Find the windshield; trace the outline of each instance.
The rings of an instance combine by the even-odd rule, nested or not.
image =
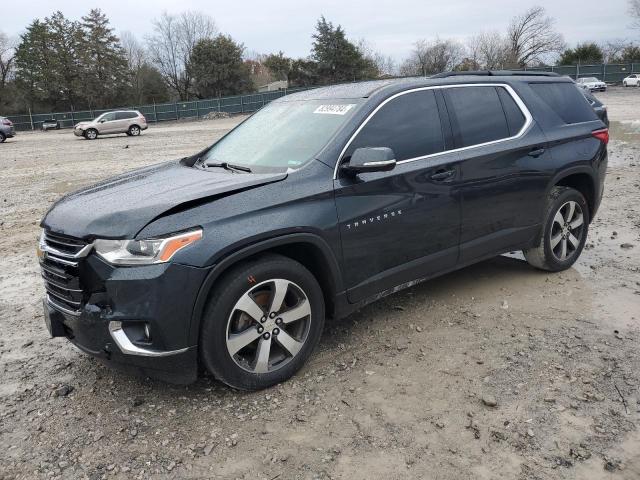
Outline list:
[[[598,80],[597,78],[593,77],[588,77],[581,79],[585,82],[597,82]]]
[[[248,167],[254,172],[268,172],[299,168],[314,158],[314,157],[354,112],[361,99],[328,99],[324,100],[287,101],[271,103],[257,112],[219,141],[203,156],[201,163],[226,163]]]

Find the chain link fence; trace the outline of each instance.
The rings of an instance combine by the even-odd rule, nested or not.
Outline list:
[[[621,83],[624,78],[633,73],[640,73],[640,63],[623,63],[621,64],[604,64],[582,65],[574,65],[556,66],[529,68],[524,69],[528,71],[537,71],[554,72],[563,75],[569,76],[575,80],[584,77],[596,77],[607,83]]]
[[[127,107],[123,108],[138,110],[146,116],[148,122],[153,123],[164,121],[199,118],[211,112],[226,112],[231,114],[248,113],[254,112],[271,101],[291,93],[306,90],[313,87],[299,87],[267,92],[210,99],[157,104]],[[526,68],[527,71],[549,71],[568,76],[574,79],[590,76],[594,76],[607,83],[621,83],[624,78],[633,73],[640,73],[640,63],[627,63],[623,64],[605,64],[557,66]],[[110,109],[77,111],[50,113],[32,113],[8,116],[17,130],[33,130],[40,129],[44,121],[53,119],[57,120],[61,128],[72,128],[76,123],[93,119],[105,112],[119,109],[110,107]]]
[[[199,118],[211,112],[226,112],[230,114],[237,114],[254,112],[273,100],[292,93],[308,89],[312,87],[299,87],[267,92],[210,99],[146,105],[95,110],[43,113],[32,113],[13,115],[8,116],[17,130],[32,130],[41,129],[43,121],[55,119],[62,128],[71,128],[78,122],[91,120],[106,112],[121,109],[132,109],[140,111],[146,118],[149,123],[187,119]]]

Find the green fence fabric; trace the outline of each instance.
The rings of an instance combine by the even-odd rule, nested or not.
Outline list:
[[[68,112],[9,115],[8,118],[14,123],[16,130],[31,130],[40,129],[43,121],[54,118],[59,121],[61,128],[70,128],[79,122],[93,119],[105,112],[124,108],[138,110],[144,114],[148,122],[153,123],[200,117],[214,111],[226,112],[232,114],[253,112],[275,99],[294,92],[305,90],[312,87],[300,87],[260,93],[209,99],[158,104],[113,108],[106,110],[92,110]],[[557,66],[526,68],[527,71],[550,71],[576,79],[581,77],[594,76],[608,83],[620,83],[624,78],[632,73],[640,73],[640,63],[628,63],[624,64],[605,64],[583,65]]]
[[[603,64],[583,65],[555,66],[530,68],[526,68],[527,71],[548,71],[557,73],[563,75],[569,76],[574,79],[585,77],[594,76],[607,83],[621,83],[624,78],[632,73],[640,73],[640,63],[627,63],[623,64]]]
[[[130,106],[99,110],[93,110],[9,115],[8,117],[14,124],[16,130],[33,130],[40,129],[44,120],[55,119],[59,122],[61,128],[72,128],[76,123],[93,119],[105,112],[122,109],[130,109],[139,110],[146,118],[148,122],[153,123],[201,117],[211,112],[226,112],[231,114],[248,113],[254,112],[271,101],[288,94],[308,89],[308,87],[282,89],[275,91],[219,98],[137,106]]]

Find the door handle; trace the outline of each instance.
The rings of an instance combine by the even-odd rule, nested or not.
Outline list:
[[[535,148],[531,150],[528,154],[530,156],[536,158],[544,154],[545,150],[546,149],[541,147],[539,148]]]
[[[449,169],[451,170],[439,170],[430,176],[431,179],[435,181],[444,181],[454,176],[457,170],[453,169]]]

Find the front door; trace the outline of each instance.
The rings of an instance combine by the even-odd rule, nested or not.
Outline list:
[[[451,133],[448,119],[441,120],[438,105],[442,100],[440,93],[432,89],[421,89],[400,94],[386,101],[365,124],[347,148],[339,162],[346,161],[357,147],[387,147],[393,149],[398,163],[394,170],[388,172],[366,173],[351,177],[338,169],[335,184],[335,194],[343,253],[343,272],[349,300],[355,302],[403,284],[430,276],[453,267],[457,261],[460,221],[460,200],[457,188],[459,177],[457,158],[454,153],[445,153],[451,142]]]

